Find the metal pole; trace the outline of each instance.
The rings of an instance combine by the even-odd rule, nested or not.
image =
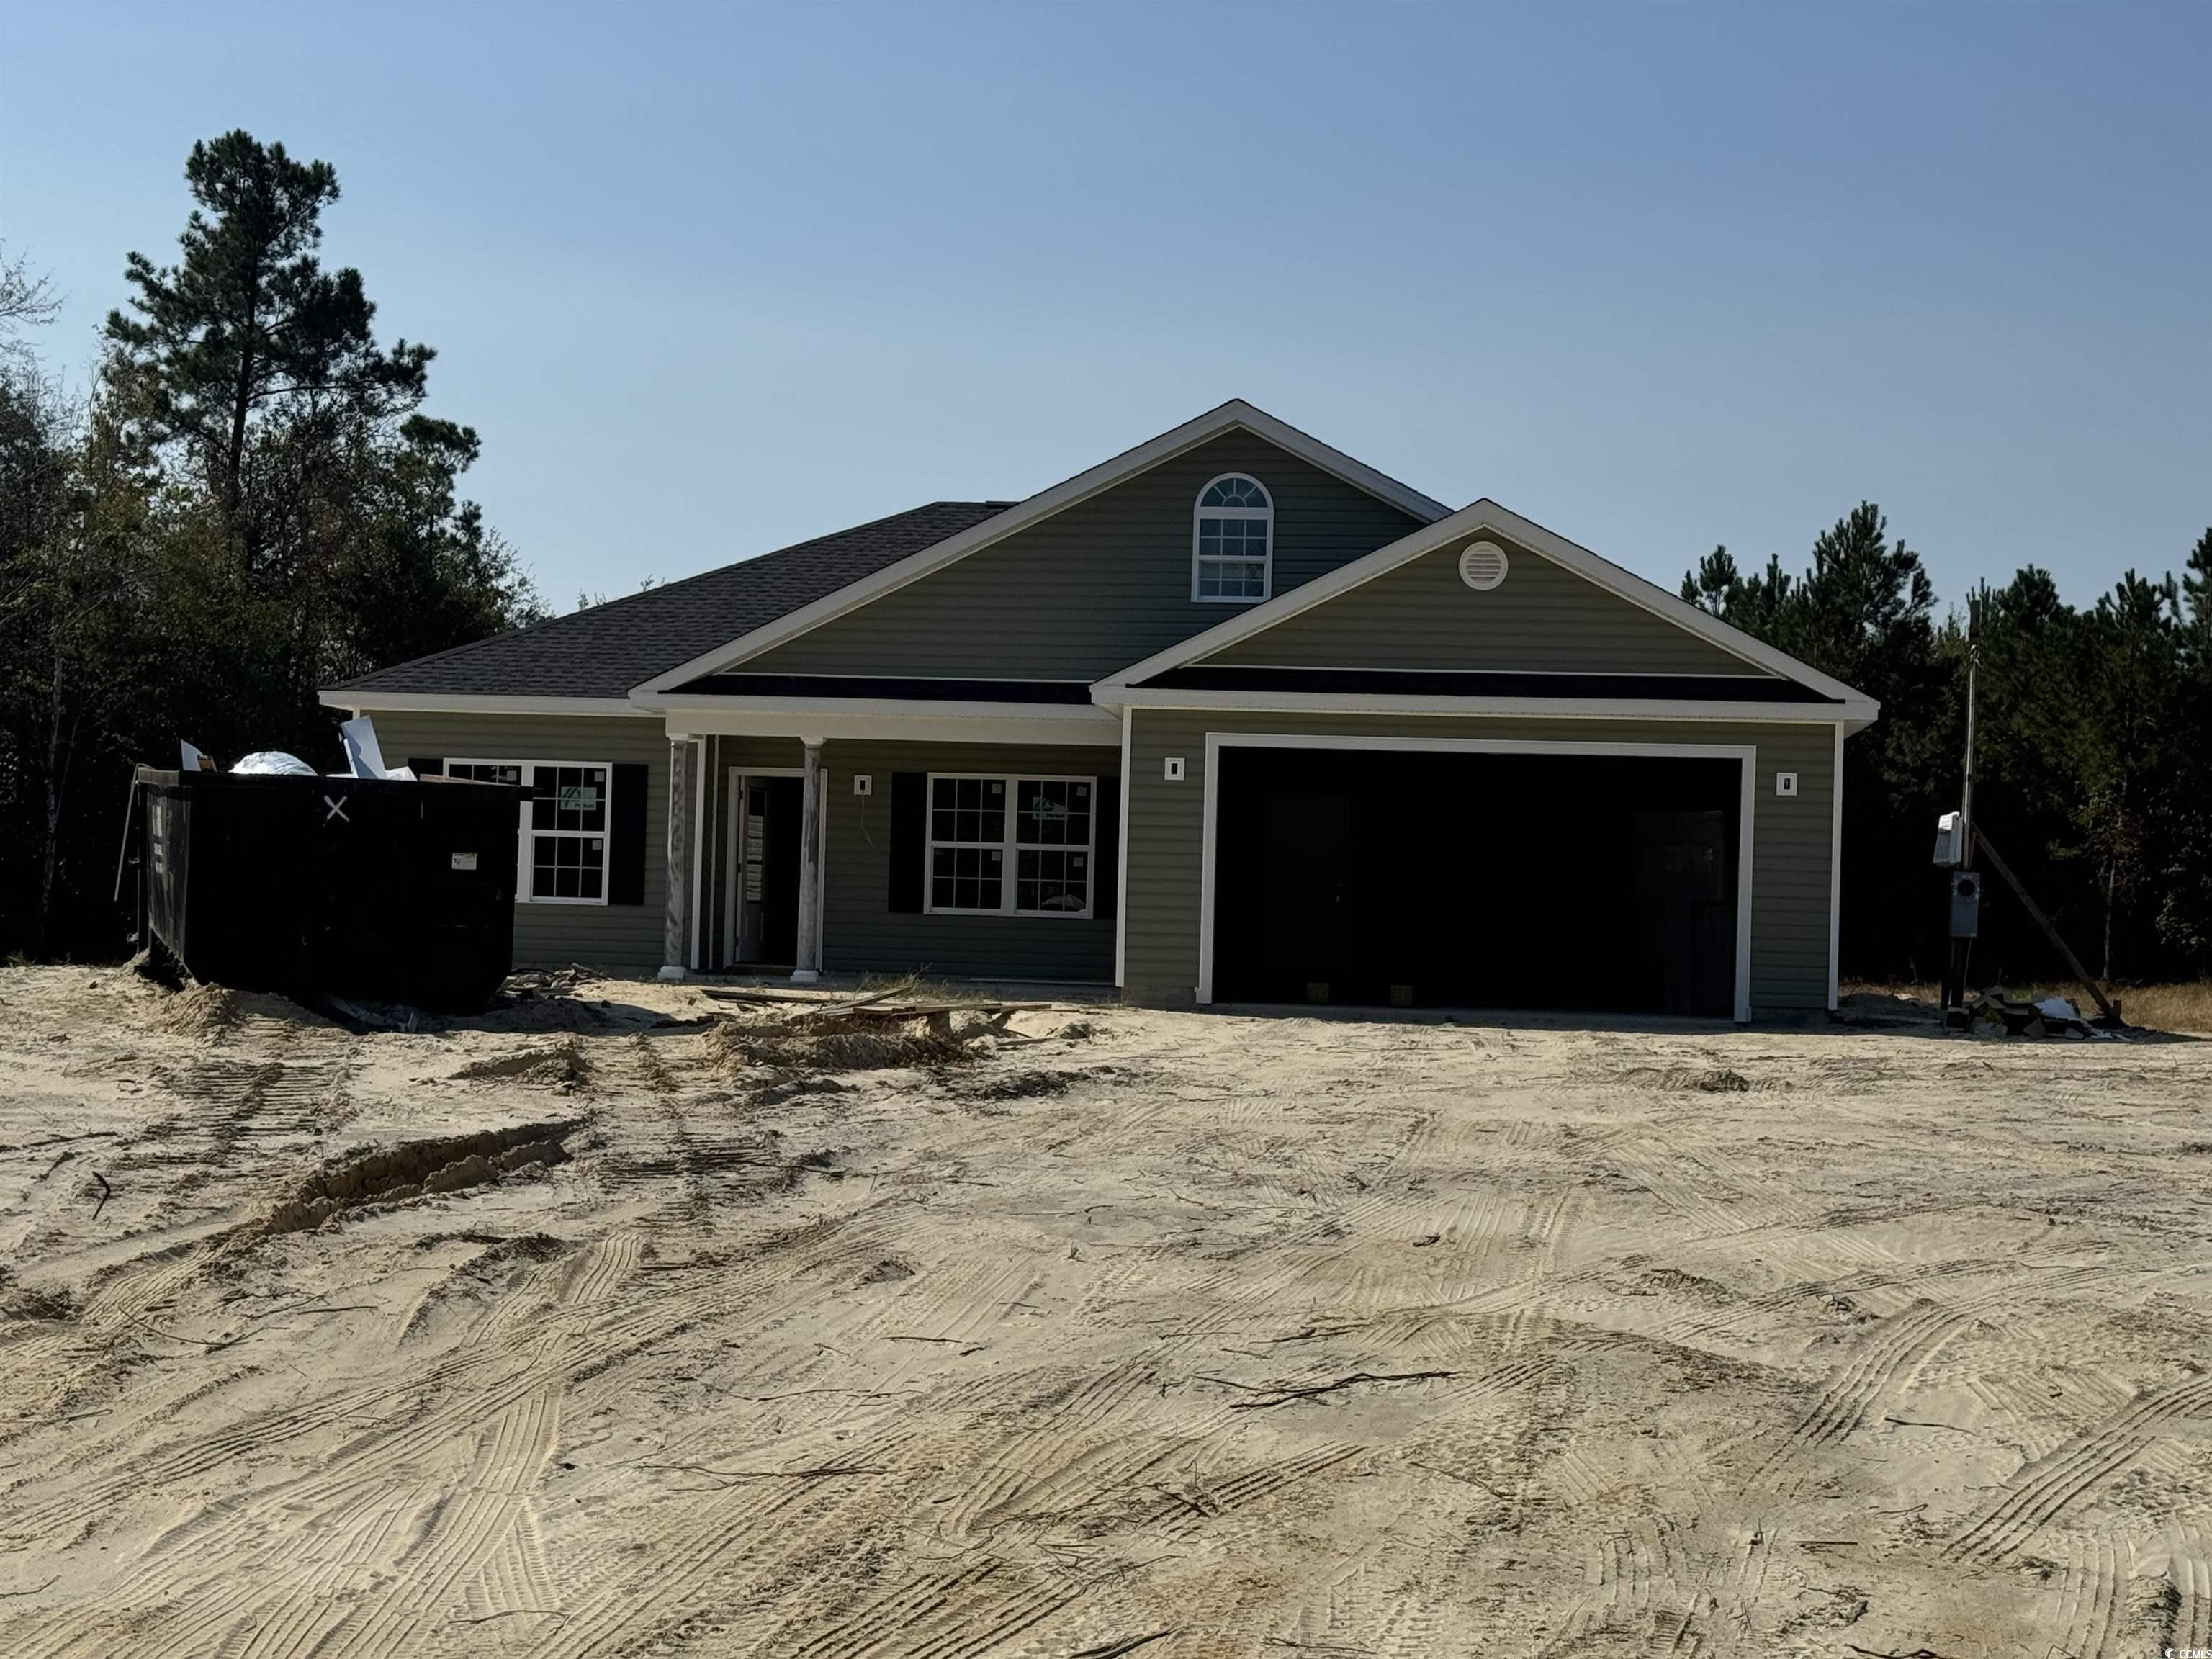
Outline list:
[[[1975,848],[1973,827],[1974,744],[1978,649],[1978,596],[1969,596],[1969,664],[1965,738],[1965,759],[1961,817],[1964,868],[1972,869]]]
[[[1973,829],[1974,735],[1976,709],[1980,594],[1976,592],[1968,595],[1968,671],[1960,832],[1962,842],[1960,868],[1971,871],[1974,867],[1975,842]],[[1972,941],[1953,939],[1947,954],[1947,969],[1941,996],[1945,1010],[1963,1006]]]

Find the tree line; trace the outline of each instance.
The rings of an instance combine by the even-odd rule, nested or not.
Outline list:
[[[130,302],[106,317],[90,390],[73,395],[31,349],[32,333],[58,306],[23,254],[0,262],[0,951],[45,956],[112,956],[124,932],[111,896],[129,778],[137,762],[175,765],[180,736],[228,762],[252,750],[285,749],[325,768],[334,763],[333,715],[316,702],[319,685],[536,620],[544,609],[516,555],[459,489],[481,446],[473,428],[422,413],[434,351],[416,341],[380,345],[361,272],[322,262],[323,214],[340,199],[335,171],[237,131],[193,146],[185,173],[194,205],[171,265],[131,252],[124,272]]]
[[[129,776],[140,760],[173,764],[180,736],[226,759],[270,747],[331,763],[334,716],[316,702],[319,685],[530,623],[546,613],[516,554],[459,489],[481,447],[474,429],[422,413],[434,350],[403,337],[380,345],[361,272],[322,264],[323,213],[340,200],[335,171],[236,131],[193,147],[185,174],[194,203],[173,265],[128,255],[128,306],[108,314],[90,391],[73,397],[28,343],[56,300],[22,255],[0,261],[0,952],[102,957],[117,951],[123,927],[110,896]],[[2141,980],[2212,973],[2212,528],[2186,554],[2179,575],[2126,576],[2086,610],[2065,604],[2049,573],[2031,565],[1941,618],[1923,563],[1865,502],[1815,539],[1808,568],[1746,574],[1718,547],[1684,578],[1684,599],[1881,700],[1882,719],[1845,744],[1843,970],[1850,976],[1934,978],[1946,949],[1940,878],[1929,859],[1936,815],[1959,805],[1968,659],[1978,661],[1977,818],[2087,962],[2107,975]],[[2000,892],[1986,911],[1977,978],[2054,974],[2054,956]]]
[[[1777,559],[1747,577],[1721,546],[1684,577],[1682,598],[1881,701],[1881,720],[1845,743],[1841,967],[1850,978],[1936,980],[1948,945],[1942,875],[1930,862],[1937,816],[1961,805],[1969,665],[1975,668],[1975,819],[2092,972],[2136,982],[2212,974],[2212,528],[2187,550],[2180,572],[2148,579],[2131,569],[2086,610],[2064,603],[2049,571],[2029,564],[2000,588],[1984,583],[1939,622],[1933,586],[1918,554],[1890,535],[1879,507],[1863,502],[1814,541],[1808,569],[1793,574]],[[1972,982],[2062,976],[2063,963],[2001,885],[1985,898]]]

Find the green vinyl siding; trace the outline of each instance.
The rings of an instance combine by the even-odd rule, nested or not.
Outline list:
[[[1176,1006],[1192,1001],[1199,974],[1206,734],[1211,732],[1290,732],[1307,735],[1495,738],[1606,744],[1677,744],[1756,748],[1750,977],[1753,1012],[1802,1012],[1827,1006],[1835,727],[1832,724],[1716,723],[1696,721],[1436,718],[1411,721],[1370,716],[1139,709],[1132,716],[1127,811],[1125,994],[1134,1001]],[[1796,772],[1800,791],[1795,798],[1777,797],[1775,774]],[[1182,782],[1164,781],[1164,761],[1181,756],[1188,769]]]
[[[644,763],[648,769],[643,904],[604,905],[518,903],[515,908],[514,959],[518,967],[552,967],[573,963],[623,970],[657,970],[663,960],[669,746],[662,720],[613,716],[514,715],[371,710],[374,727],[387,765],[398,766],[415,757]]]
[[[1765,672],[1541,556],[1486,532],[1413,560],[1263,631],[1238,641],[1204,660],[1224,665],[1468,671],[1763,675]],[[1458,557],[1470,540],[1496,541],[1508,553],[1509,570],[1503,585],[1485,592],[1468,588],[1458,574]]]
[[[1243,607],[1191,599],[1194,508],[1203,486],[1223,473],[1243,472],[1259,480],[1275,503],[1273,591],[1283,592],[1410,533],[1421,521],[1249,434],[1239,430],[1212,440],[740,665],[744,672],[1092,681],[1228,620]]]
[[[1080,919],[1047,915],[948,915],[894,913],[890,909],[892,774],[906,772],[1019,776],[1114,777],[1121,769],[1118,747],[927,744],[833,740],[823,745],[827,847],[824,867],[824,969],[835,972],[921,972],[957,976],[1112,982],[1115,922],[1111,917]],[[1112,883],[1115,872],[1093,859],[1094,910],[1097,884]],[[856,773],[872,776],[872,793],[856,797],[852,781]]]

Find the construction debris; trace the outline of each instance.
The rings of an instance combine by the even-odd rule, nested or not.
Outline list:
[[[1024,1004],[908,1005],[872,1000],[872,1005],[852,1004],[755,1021],[723,1015],[709,1038],[732,1066],[763,1066],[789,1072],[878,1070],[902,1066],[934,1067],[975,1059],[981,1040],[1004,1036],[1006,1020]]]
[[[1952,1012],[1951,1018],[1955,1027],[1977,1034],[2036,1038],[2056,1037],[2082,1039],[2116,1036],[2128,1028],[2096,1024],[2083,1018],[2071,1000],[2056,996],[2037,1000],[2014,997],[2000,984],[1983,992],[1967,992],[1963,1007]]]

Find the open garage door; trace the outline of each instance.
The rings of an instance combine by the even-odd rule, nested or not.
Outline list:
[[[1213,880],[1212,994],[1216,1000],[1731,1015],[1735,1006],[1741,764],[1732,758],[1225,746],[1218,754]]]

